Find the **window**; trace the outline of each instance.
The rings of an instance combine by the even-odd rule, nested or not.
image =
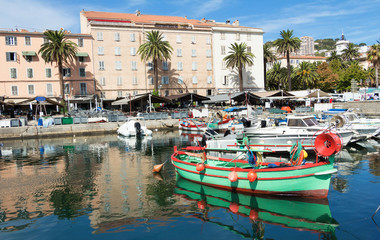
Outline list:
[[[116,66],[116,70],[122,70],[122,66],[121,61],[116,61],[115,64]]]
[[[83,59],[86,59],[82,56],[79,56],[78,59],[78,61],[82,63],[82,62],[86,61]]]
[[[247,46],[247,52],[251,53],[251,46]]]
[[[29,36],[25,36],[25,44],[26,46],[30,46],[31,44],[31,37]]]
[[[211,71],[212,70],[212,66],[211,62],[207,62],[207,71]]]
[[[207,82],[208,84],[212,84],[212,76],[208,76],[207,78]]]
[[[15,52],[6,52],[6,59],[7,61],[16,62],[17,60],[17,53]]]
[[[115,32],[114,36],[114,40],[118,42],[120,41],[120,33],[119,32]]]
[[[211,38],[209,35],[206,39],[206,44],[209,45],[211,44]]]
[[[105,86],[106,85],[105,78],[106,77],[100,77],[100,81],[99,81],[101,86]]]
[[[182,49],[177,49],[177,57],[182,57]]]
[[[117,78],[117,85],[120,86],[122,85],[122,78],[123,77],[119,76]]]
[[[206,57],[210,58],[211,56],[211,49],[207,49],[206,52]]]
[[[27,62],[31,62],[33,60],[33,56],[25,56],[25,58]]]
[[[13,46],[17,45],[17,38],[13,36],[7,36],[5,37],[6,41],[6,45],[13,45]]]
[[[18,86],[11,86],[12,97],[13,96],[18,96]]]
[[[192,78],[192,82],[193,84],[197,84],[198,82],[197,76],[193,76]]]
[[[64,94],[70,94],[70,84],[69,83],[65,83],[64,86]]]
[[[228,83],[228,78],[229,77],[225,76],[224,75],[222,83],[223,85],[227,85]]]
[[[182,43],[182,40],[180,35],[177,35],[176,38],[176,43]]]
[[[120,47],[115,47],[115,54],[116,56],[120,56],[121,54],[121,52]]]
[[[292,63],[290,64],[294,64],[294,60],[289,61]]]
[[[51,68],[46,68],[45,70],[45,74],[46,78],[51,78],[52,74],[52,72]]]
[[[123,97],[123,92],[121,91],[117,91],[117,97]]]
[[[83,38],[78,38],[78,47],[83,47],[84,45]]]
[[[164,95],[165,97],[169,96],[169,90],[165,90],[165,94]]]
[[[168,70],[168,62],[167,61],[163,61],[162,64],[163,70],[166,71]]]
[[[153,86],[154,82],[153,76],[149,76],[148,78],[148,82],[151,86],[152,84]]]
[[[97,32],[97,40],[99,41],[103,41],[103,33],[101,32]]]
[[[137,70],[137,62],[136,61],[132,61],[132,70],[135,71]]]
[[[53,94],[53,88],[51,83],[47,83],[46,86],[46,95],[48,96],[52,96]]]
[[[48,38],[47,37],[43,37],[43,42],[44,44],[49,42]]]
[[[132,78],[132,83],[133,85],[137,85],[138,83],[137,82],[137,78],[138,77],[134,76]]]
[[[192,44],[195,44],[196,42],[196,36],[192,36],[191,41]]]
[[[208,95],[206,96],[211,96],[212,94],[212,89],[208,89],[206,94]]]
[[[131,42],[135,42],[136,41],[135,38],[135,33],[131,33],[130,36],[130,40]]]
[[[178,78],[178,84],[183,84],[183,78],[184,77],[180,76]]]
[[[82,77],[86,77],[86,75],[85,68],[79,68],[79,76]]]
[[[33,69],[31,68],[27,68],[27,77],[29,78],[33,78]]]
[[[80,83],[80,95],[87,95],[87,84],[85,83]]]
[[[132,47],[130,50],[130,52],[131,56],[135,56],[136,54],[136,48]]]
[[[178,62],[177,65],[177,69],[178,71],[182,71],[183,69],[182,62]]]
[[[134,89],[133,94],[135,97],[138,93],[138,91],[136,90],[135,91]]]
[[[70,77],[71,75],[71,69],[69,68],[63,68],[63,76],[66,77]]]
[[[98,48],[98,55],[104,55],[104,47],[100,46]]]
[[[169,84],[169,77],[167,76],[162,76],[161,83],[162,84]]]
[[[154,66],[153,62],[148,62],[148,71],[149,71],[153,70]]]
[[[166,35],[162,34],[162,41],[167,41],[167,39]]]
[[[177,91],[182,94],[184,92],[182,91],[184,90],[180,89]]]
[[[102,99],[106,98],[106,96],[105,92],[100,92],[100,96]]]
[[[34,85],[28,85],[28,94],[30,95],[34,95],[35,94]]]
[[[223,31],[221,34],[221,38],[219,39],[224,40],[225,40],[225,33]]]
[[[221,55],[225,55],[226,54],[225,50],[225,46],[221,46]]]
[[[196,57],[196,49],[192,49],[192,57]]]
[[[251,39],[251,34],[247,33],[247,40],[250,41]]]
[[[105,66],[104,61],[99,61],[99,70],[105,70]]]
[[[197,62],[192,62],[192,70],[195,71],[197,70]]]
[[[15,68],[10,68],[10,76],[12,79],[16,79],[17,77],[17,69]]]
[[[240,33],[236,33],[236,40],[239,41],[240,41]]]

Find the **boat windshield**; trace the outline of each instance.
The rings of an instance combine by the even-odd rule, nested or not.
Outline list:
[[[291,127],[307,127],[307,126],[303,120],[301,119],[288,119],[288,126]]]
[[[358,120],[359,119],[357,115],[355,114],[351,114],[353,113],[349,114],[346,114],[347,119],[350,121]]]
[[[309,127],[314,126],[315,126],[319,125],[316,119],[314,118],[305,118],[304,120]]]

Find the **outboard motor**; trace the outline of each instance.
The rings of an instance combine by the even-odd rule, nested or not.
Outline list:
[[[246,127],[250,127],[251,125],[251,121],[246,119],[243,117],[241,120],[245,128]]]
[[[231,134],[231,130],[227,129],[225,133],[224,132],[224,137],[225,137]]]
[[[265,128],[267,124],[267,121],[265,120],[261,120],[261,128]]]
[[[134,126],[136,131],[136,136],[139,135],[141,135],[141,124],[139,122],[135,122]]]

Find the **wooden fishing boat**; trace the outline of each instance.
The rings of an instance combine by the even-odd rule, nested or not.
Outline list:
[[[247,217],[253,220],[294,229],[301,231],[305,230],[314,232],[329,233],[334,233],[337,226],[339,226],[338,222],[332,217],[329,205],[327,199],[284,198],[265,195],[257,196],[228,191],[192,182],[178,176],[174,193],[191,201],[197,201],[198,208],[207,210],[211,207],[217,207],[226,209],[231,212],[240,216]],[[210,212],[206,213],[210,216]]]
[[[174,146],[174,152],[171,159],[177,173],[183,178],[206,185],[224,189],[253,194],[264,194],[307,197],[314,198],[326,198],[329,190],[331,175],[337,171],[333,166],[335,154],[341,150],[341,141],[339,137],[332,133],[325,133],[317,136],[315,140],[315,147],[318,154],[315,162],[307,164],[304,160],[305,153],[300,143],[295,144],[290,154],[291,158],[290,163],[267,163],[257,161],[261,153],[272,151],[267,149],[261,150],[248,148],[246,149],[214,149],[198,147],[187,147],[179,150]],[[237,157],[232,159],[212,156],[206,153],[210,151],[232,151],[237,152]],[[245,159],[241,158],[245,153]]]

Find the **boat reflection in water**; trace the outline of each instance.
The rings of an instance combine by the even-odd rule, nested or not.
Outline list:
[[[198,208],[203,209],[203,216],[195,214],[192,216],[226,227],[232,231],[245,237],[251,237],[260,239],[264,237],[265,231],[265,224],[276,225],[301,231],[305,230],[330,235],[335,239],[335,228],[339,225],[331,215],[330,208],[327,199],[282,198],[270,196],[247,195],[215,188],[195,183],[177,176],[177,184],[174,193],[192,201],[197,201]],[[235,216],[236,220],[242,221],[241,216],[251,219],[253,232],[247,233],[246,229],[238,229],[242,226],[236,222],[232,222],[232,226],[221,222],[229,218],[215,218],[213,212],[220,208],[226,209],[230,212],[240,216]]]

